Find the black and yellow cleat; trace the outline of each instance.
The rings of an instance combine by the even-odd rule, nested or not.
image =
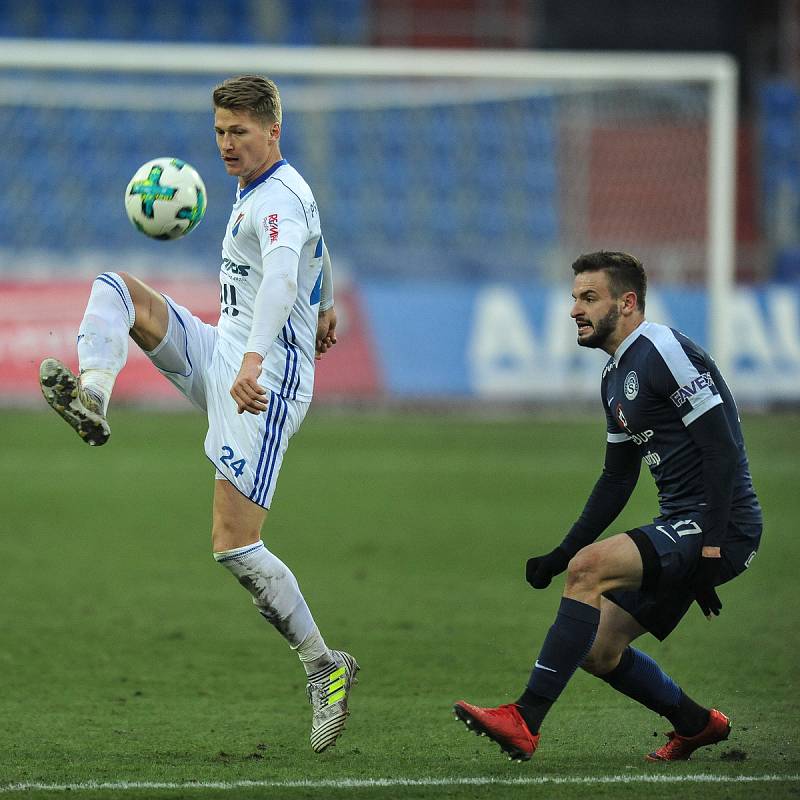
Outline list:
[[[81,388],[78,379],[66,365],[54,358],[47,358],[40,364],[40,386],[45,400],[78,434],[88,445],[97,446],[105,444],[110,436],[110,428],[102,410],[102,402]]]

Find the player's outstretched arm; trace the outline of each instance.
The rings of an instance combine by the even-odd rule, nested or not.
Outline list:
[[[620,513],[628,501],[637,483],[641,462],[637,448],[631,441],[620,443],[608,443],[603,471],[586,503],[582,513],[560,545],[546,555],[530,558],[526,564],[526,580],[536,589],[546,588],[554,577],[565,570],[571,558],[582,548],[595,541]]]

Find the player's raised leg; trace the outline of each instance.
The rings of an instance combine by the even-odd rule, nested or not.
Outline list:
[[[79,372],[77,376],[63,363],[53,358],[46,358],[40,366],[40,385],[45,399],[64,420],[90,445],[103,445],[110,437],[110,428],[106,418],[108,405],[116,378],[127,360],[129,334],[144,350],[153,350],[166,335],[168,318],[166,302],[163,296],[137,279],[125,273],[104,272],[94,280],[77,339]]]
[[[348,714],[348,696],[359,668],[354,658],[347,653],[329,649],[319,631],[294,575],[284,563],[266,548],[261,538],[261,529],[268,511],[247,498],[226,480],[215,480],[215,487],[212,537],[215,560],[230,570],[242,586],[248,590],[258,611],[284,638],[297,653],[307,673],[307,695],[312,708],[311,746],[318,753],[333,745],[343,730]]]

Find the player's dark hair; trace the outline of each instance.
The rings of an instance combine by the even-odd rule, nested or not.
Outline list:
[[[644,313],[645,307],[645,298],[647,286],[647,277],[642,264],[637,258],[630,254],[622,252],[599,251],[582,255],[571,265],[575,275],[585,272],[605,271],[608,277],[609,288],[613,297],[618,298],[624,293],[630,291],[634,292],[637,297],[637,308]]]
[[[262,76],[254,75],[240,75],[226,80],[215,88],[212,95],[214,107],[238,111],[247,111],[266,124],[276,122],[281,123],[282,117],[281,101],[279,91],[275,83],[271,80]]]

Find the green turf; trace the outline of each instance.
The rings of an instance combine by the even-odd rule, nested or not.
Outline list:
[[[507,702],[519,694],[558,603],[562,580],[537,593],[523,581],[524,560],[555,545],[576,516],[596,477],[603,451],[603,424],[594,413],[572,421],[530,417],[493,421],[452,416],[380,415],[313,411],[289,449],[264,539],[293,568],[329,645],[351,649],[362,665],[361,683],[353,693],[349,726],[336,749],[316,757],[307,745],[309,714],[298,660],[253,609],[248,596],[210,556],[209,521],[213,471],[203,455],[204,422],[200,415],[121,411],[112,414],[114,435],[106,448],[87,448],[54,415],[4,411],[0,463],[2,494],[0,788],[17,783],[356,780],[403,778],[570,778],[619,775],[796,776],[800,771],[798,684],[797,568],[800,546],[795,529],[800,421],[794,416],[751,416],[744,419],[753,473],[766,515],[766,538],[750,572],[722,590],[723,616],[709,624],[695,607],[667,643],[641,642],[699,702],[717,705],[735,719],[730,742],[698,753],[688,764],[648,765],[641,759],[669,724],[580,672],[547,719],[540,749],[530,764],[510,764],[488,740],[473,737],[449,715],[453,701],[463,698],[482,704]],[[513,796],[566,797],[799,797],[800,783],[776,783],[385,787],[343,789],[255,788],[242,792],[201,789],[73,792],[74,797],[225,798],[241,797],[480,798]],[[646,473],[615,530],[648,520],[655,511],[655,491]]]

